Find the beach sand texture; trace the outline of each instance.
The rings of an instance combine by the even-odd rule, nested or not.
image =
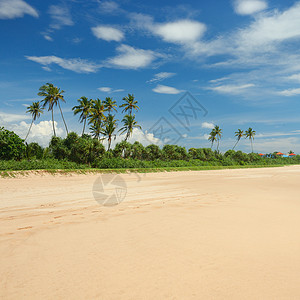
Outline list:
[[[111,207],[100,206],[93,198],[92,187],[97,177],[110,175],[30,175],[26,177],[0,179],[0,299],[300,299],[300,166],[276,168],[153,173],[144,175],[125,174],[120,175],[125,181],[127,188],[126,198],[121,204]],[[114,193],[115,186],[110,185],[104,193]]]

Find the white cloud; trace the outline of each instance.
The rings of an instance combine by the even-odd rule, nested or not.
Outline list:
[[[293,89],[288,89],[278,92],[279,95],[286,96],[288,97],[291,96],[299,95],[300,93],[300,88],[297,88]]]
[[[134,127],[132,134],[132,135],[128,140],[129,143],[133,143],[136,141],[140,142],[142,145],[146,146],[151,144],[155,144],[159,146],[162,146],[164,143],[159,139],[154,137],[154,135],[152,133],[144,132],[142,130],[135,128]],[[116,139],[113,139],[112,141],[111,148],[114,148],[116,144],[121,142],[124,141],[125,137],[126,134],[120,134],[122,135],[117,135]],[[103,144],[107,150],[108,143],[106,139],[104,141],[103,139]]]
[[[230,79],[229,77],[224,77],[220,78],[208,81],[211,83],[218,83],[222,81],[224,81]]]
[[[103,92],[111,92],[112,90],[112,88],[108,87],[101,87],[97,89]]]
[[[215,126],[213,123],[205,122],[204,121],[201,125],[202,128],[211,129],[213,129]]]
[[[0,123],[6,123],[20,121],[26,119],[30,119],[32,118],[28,115],[22,114],[17,114],[5,113],[0,111]]]
[[[270,138],[256,139],[253,144],[255,152],[258,151],[258,152],[267,153],[272,153],[275,151],[280,151],[284,153],[286,153],[291,150],[298,152],[300,152],[300,139],[297,137],[290,137],[286,138]]]
[[[207,89],[215,91],[220,93],[231,94],[236,94],[243,93],[246,89],[256,86],[253,84],[244,84],[242,85],[221,85],[213,87],[208,87]]]
[[[52,23],[50,25],[51,28],[55,29],[59,29],[63,26],[70,26],[74,25],[69,9],[65,6],[59,5],[51,5],[49,9],[49,13],[52,19]]]
[[[27,59],[38,63],[44,66],[47,66],[51,64],[56,64],[65,69],[73,71],[77,73],[95,73],[101,66],[83,59],[78,58],[74,59],[66,59],[55,56],[25,56]]]
[[[206,57],[221,55],[230,55],[230,59],[218,62],[213,65],[215,67],[241,67],[246,68],[250,66],[258,68],[261,70],[266,66],[272,68],[271,74],[277,66],[278,71],[286,70],[290,72],[299,70],[299,54],[295,50],[292,43],[297,46],[295,42],[299,41],[300,37],[300,3],[298,2],[291,7],[283,11],[275,10],[256,15],[255,18],[249,25],[224,34],[210,40],[204,40],[204,38],[196,42],[185,45],[184,49],[187,57],[194,60],[198,58],[202,60]],[[263,71],[259,73],[264,77]]]
[[[178,94],[182,92],[182,90],[179,90],[173,87],[162,85],[158,84],[160,85],[158,85],[153,89],[151,90],[157,93],[166,94]]]
[[[102,39],[106,41],[121,41],[123,38],[124,40],[124,35],[122,31],[113,27],[109,26],[105,26],[99,25],[100,26],[92,27],[91,29],[93,33],[98,39]]]
[[[161,72],[156,74],[155,74],[153,78],[151,80],[147,81],[149,83],[161,81],[174,76],[177,74],[175,73],[165,72]]]
[[[300,82],[300,74],[294,74],[292,75],[287,77],[287,79],[291,80],[298,81]]]
[[[166,23],[152,26],[152,31],[156,34],[160,36],[164,41],[174,43],[186,43],[193,42],[201,38],[206,30],[206,26],[202,23],[196,21],[188,20],[178,20],[180,21]]]
[[[110,87],[99,87],[98,90],[100,90],[102,92],[108,93],[112,93],[121,92],[125,90],[123,89],[113,89]]]
[[[112,65],[120,68],[131,69],[135,69],[144,68],[150,65],[159,55],[153,51],[149,50],[137,49],[130,46],[126,45],[123,44],[117,48],[117,50],[120,54],[115,57],[108,59],[108,63]]]
[[[99,8],[101,13],[108,14],[113,14],[119,12],[120,10],[118,3],[117,3],[113,1],[101,1],[99,4]]]
[[[235,0],[234,3],[234,8],[236,13],[242,15],[250,15],[261,11],[266,9],[268,6],[267,2],[263,0]]]
[[[21,114],[23,115],[0,112],[0,124],[10,131],[13,131],[23,139],[25,138],[28,132],[31,122],[31,117],[27,114]],[[53,135],[52,121],[48,121],[34,122],[27,140],[28,143],[32,142],[36,142],[44,147],[48,146],[50,140]],[[54,123],[57,136],[62,136],[66,133],[62,128],[58,127],[56,120]],[[27,120],[28,118],[29,122],[27,123],[23,120]]]
[[[26,14],[30,15],[37,18],[39,15],[36,9],[35,9],[24,1],[22,0],[0,0],[0,19],[12,19],[20,17],[22,17]]]
[[[204,34],[206,30],[206,25],[197,21],[186,19],[178,20],[173,22],[159,23],[154,23],[153,18],[147,15],[139,14],[131,14],[131,20],[134,24],[134,28],[135,27],[146,30],[154,35],[161,37],[164,41],[172,43],[184,44],[194,42],[200,39]]]
[[[46,34],[43,34],[43,36],[46,40],[51,41],[53,41],[53,39],[50,35]]]

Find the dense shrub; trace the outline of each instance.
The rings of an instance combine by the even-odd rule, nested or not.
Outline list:
[[[158,145],[152,144],[145,147],[146,152],[145,155],[145,159],[150,160],[156,160],[161,158],[162,154],[162,152]]]
[[[18,160],[25,156],[26,147],[23,141],[18,135],[11,131],[7,130],[2,127],[0,127],[0,159],[3,160],[8,160],[13,159]]]
[[[34,142],[35,143],[31,143],[26,146],[26,157],[29,159],[33,158],[36,159],[42,159],[44,154],[44,150],[39,144]]]
[[[53,136],[49,144],[49,156],[52,157],[56,159],[64,159],[69,158],[70,154],[70,150],[65,146],[64,141],[62,138]]]

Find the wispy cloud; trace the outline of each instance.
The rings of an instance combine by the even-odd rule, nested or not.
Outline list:
[[[99,87],[98,90],[102,92],[109,93],[113,93],[122,92],[125,90],[123,89],[114,89],[110,87]]]
[[[114,66],[119,68],[130,69],[136,69],[148,67],[154,61],[159,57],[162,56],[157,53],[151,50],[146,50],[134,48],[130,46],[124,44],[117,47],[117,52],[120,54],[115,57],[108,59],[107,62],[109,65]]]
[[[162,81],[168,78],[172,77],[176,75],[176,73],[166,72],[162,72],[155,74],[153,78],[146,82],[150,83]]]
[[[213,129],[215,126],[213,123],[205,122],[204,121],[201,125],[202,128],[211,129]]]
[[[218,93],[233,94],[238,94],[242,93],[247,89],[251,88],[255,86],[254,84],[233,85],[230,84],[226,85],[220,85],[212,87],[208,87],[207,89],[218,92]]]
[[[65,5],[51,5],[49,8],[49,13],[51,18],[51,22],[49,26],[42,34],[45,39],[49,41],[53,41],[52,35],[55,30],[60,30],[62,27],[67,26],[73,26],[74,24],[69,8]]]
[[[10,123],[25,120],[23,119],[28,119],[32,118],[28,115],[22,114],[14,114],[2,112],[0,110],[0,118],[1,122],[6,123]]]
[[[119,6],[119,4],[113,1],[100,1],[99,5],[99,9],[100,13],[105,14],[116,14],[122,11],[122,10]]]
[[[180,90],[176,88],[164,85],[159,85],[161,84],[157,85],[154,89],[151,90],[157,93],[166,94],[178,94],[184,91],[182,90]]]
[[[22,0],[1,0],[0,3],[0,19],[12,19],[22,17],[26,14],[30,15],[37,18],[39,15],[36,9],[29,5],[29,4]]]
[[[292,96],[299,95],[300,93],[300,88],[296,88],[294,89],[288,89],[278,92],[279,95],[290,97]]]
[[[234,9],[237,14],[244,15],[251,15],[259,12],[266,9],[268,6],[267,1],[261,0],[235,0],[234,3]]]
[[[25,56],[27,59],[38,63],[44,66],[48,66],[52,64],[56,64],[62,68],[73,71],[77,73],[93,73],[97,72],[100,67],[101,69],[101,65],[99,65],[93,62],[78,58],[68,59],[62,58],[55,56]]]
[[[49,13],[51,17],[52,21],[52,22],[50,25],[51,28],[55,29],[59,29],[64,26],[70,26],[74,25],[70,12],[67,6],[61,5],[51,5],[49,8]]]
[[[120,30],[116,28],[110,26],[106,26],[98,25],[100,26],[92,27],[91,29],[93,33],[98,39],[102,39],[106,41],[120,41],[124,39],[124,33]]]

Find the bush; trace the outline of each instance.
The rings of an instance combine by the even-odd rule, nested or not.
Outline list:
[[[3,160],[8,160],[12,159],[19,160],[24,157],[26,149],[26,147],[22,139],[16,134],[12,131],[7,130],[2,127],[0,129],[0,159]]]
[[[55,137],[53,136],[49,144],[49,151],[50,157],[52,157],[56,159],[67,159],[70,155],[70,150],[65,146],[64,141],[64,140],[59,137]]]
[[[94,139],[89,136],[84,136],[80,138],[79,138],[73,143],[70,151],[70,155],[69,159],[77,163],[86,163],[90,164],[96,160],[104,156],[105,150],[104,146],[96,139]]]
[[[35,143],[31,143],[26,146],[26,157],[29,159],[33,158],[38,159],[42,159],[43,157],[44,151],[42,147],[37,143],[33,142]]]
[[[145,158],[143,159],[151,160],[155,160],[160,159],[162,155],[162,152],[158,145],[152,144],[145,147]]]

